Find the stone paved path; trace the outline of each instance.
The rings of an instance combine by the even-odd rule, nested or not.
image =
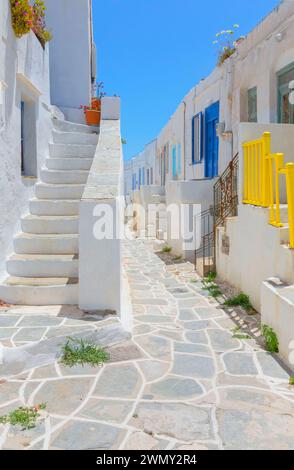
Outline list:
[[[0,416],[23,404],[30,406],[42,402],[47,402],[47,411],[34,430],[26,431],[0,424],[0,445],[2,449],[249,449],[294,449],[294,388],[288,385],[289,375],[274,357],[264,351],[258,342],[258,317],[245,315],[236,311],[224,312],[218,303],[206,296],[191,264],[187,263],[165,265],[153,252],[149,243],[138,240],[124,243],[124,262],[130,286],[134,316],[132,341],[123,334],[114,318],[103,319],[71,317],[65,312],[64,318],[45,312],[29,315],[12,308],[0,314],[0,340],[6,347],[17,346],[39,348],[44,341],[47,348],[56,350],[69,334],[96,332],[97,340],[110,347],[111,363],[99,369],[85,368],[67,369],[54,358],[48,365],[34,367],[30,361],[17,367],[30,369],[9,377],[6,369],[0,369]],[[254,339],[235,339],[233,331],[237,324],[251,333]]]

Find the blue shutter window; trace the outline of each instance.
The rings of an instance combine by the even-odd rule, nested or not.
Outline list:
[[[203,113],[201,112],[192,118],[192,164],[196,164],[201,162],[203,158]]]
[[[176,145],[173,145],[172,150],[172,175],[174,179],[177,175],[177,160],[176,149]]]
[[[181,148],[181,144],[178,144],[178,170],[177,168],[178,175],[181,175],[182,171],[182,159]]]

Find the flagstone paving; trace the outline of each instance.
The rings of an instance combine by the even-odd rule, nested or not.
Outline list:
[[[0,340],[3,347],[0,368],[0,417],[20,406],[32,406],[46,401],[47,407],[36,427],[27,431],[0,424],[0,448],[5,449],[137,449],[141,450],[262,449],[294,449],[294,387],[289,386],[289,373],[274,356],[264,351],[259,336],[259,315],[250,316],[239,310],[225,310],[202,289],[202,285],[190,263],[165,264],[153,251],[151,243],[142,240],[124,242],[124,268],[129,281],[133,310],[133,336],[124,331],[114,315],[102,316],[80,312],[71,306],[57,311],[52,308],[3,308],[0,312]],[[68,336],[90,339],[108,348],[112,360],[104,367],[96,368],[76,366],[70,369],[59,363],[60,351]],[[236,326],[246,333],[250,333],[252,339],[234,339]]]

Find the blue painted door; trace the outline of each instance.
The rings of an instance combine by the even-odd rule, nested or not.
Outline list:
[[[217,125],[219,122],[219,102],[218,101],[205,110],[205,177],[212,178],[218,175],[218,160],[219,146],[219,142],[217,134]]]

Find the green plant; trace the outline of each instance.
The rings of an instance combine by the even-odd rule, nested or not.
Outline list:
[[[104,349],[94,344],[87,342],[85,342],[81,339],[75,339],[69,338],[67,342],[62,349],[62,355],[61,362],[65,365],[71,367],[78,365],[82,365],[89,364],[93,366],[93,367],[98,366],[108,361],[110,357],[108,352]]]
[[[35,3],[31,6],[29,0],[10,0],[11,7],[12,25],[16,37],[20,38],[32,30],[36,35],[44,47],[45,43],[51,40],[52,38],[50,31],[46,28],[45,15],[46,8],[43,0],[35,0]]]
[[[204,280],[202,280],[203,285],[204,285],[202,289],[208,291],[209,295],[212,297],[216,299],[219,298],[222,294],[222,292],[219,286],[213,282],[211,282],[209,283]]]
[[[224,303],[225,306],[234,307],[238,306],[242,307],[248,312],[249,312],[253,310],[253,306],[251,304],[249,296],[243,293],[240,294],[234,297],[227,299]]]
[[[216,34],[216,38],[213,42],[213,44],[218,46],[218,65],[220,66],[230,57],[234,54],[236,50],[238,45],[244,38],[243,36],[239,37],[236,41],[235,37],[236,31],[239,27],[239,25],[235,24],[232,29],[224,30]]]
[[[241,328],[239,327],[237,327],[232,330],[233,334],[233,338],[236,339],[244,340],[247,339],[251,339],[251,336],[247,334],[241,332]]]
[[[217,276],[217,273],[216,272],[212,272],[210,273],[203,279],[204,283],[210,283],[214,282]]]
[[[12,25],[15,35],[19,38],[28,33],[29,33],[33,26],[33,20],[34,15],[33,8],[30,4],[29,0],[10,0],[11,8]]]
[[[37,419],[40,415],[39,412],[46,409],[47,404],[43,403],[34,407],[21,407],[11,412],[7,415],[0,417],[0,424],[10,424],[13,426],[19,425],[24,429],[31,429],[35,427]]]
[[[267,325],[263,325],[261,331],[263,336],[265,340],[265,344],[267,351],[271,352],[272,353],[278,353],[279,351],[279,343],[277,335],[273,329]]]
[[[50,31],[46,28],[46,24],[45,17],[46,8],[43,0],[35,0],[35,2],[33,6],[33,24],[32,29],[40,41],[43,47],[45,46],[46,42],[50,41],[52,39],[52,35]]]
[[[289,384],[293,386],[294,386],[294,375],[290,377],[289,380]]]
[[[171,253],[172,249],[170,246],[167,245],[162,248],[162,253]]]
[[[175,261],[179,261],[182,260],[182,255],[178,255],[180,256],[176,256],[172,259]]]
[[[96,97],[101,100],[102,98],[106,96],[106,92],[104,90],[104,82],[100,81],[102,82],[97,82],[94,86],[95,94],[96,92]]]

